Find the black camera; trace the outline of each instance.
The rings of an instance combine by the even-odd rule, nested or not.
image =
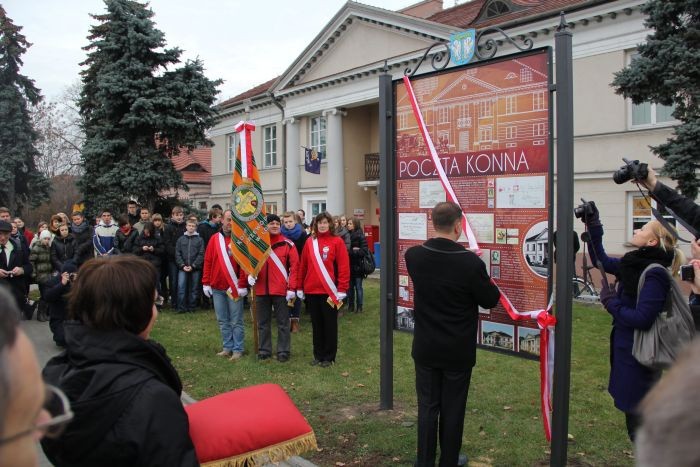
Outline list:
[[[684,281],[693,282],[695,279],[694,268],[692,264],[688,264],[690,265],[682,265],[680,268],[680,277],[682,281]]]
[[[582,204],[574,208],[574,213],[576,218],[585,220],[595,212],[591,201],[587,201],[581,197]]]
[[[648,164],[639,162],[639,160],[630,161],[625,158],[621,158],[626,164],[613,173],[613,181],[617,184],[621,184],[633,179],[637,181],[642,181],[646,179],[648,175]]]

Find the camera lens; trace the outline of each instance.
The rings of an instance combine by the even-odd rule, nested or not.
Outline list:
[[[632,175],[629,166],[624,166],[615,172],[614,172],[612,177],[614,182],[617,184],[622,184],[632,179]]]

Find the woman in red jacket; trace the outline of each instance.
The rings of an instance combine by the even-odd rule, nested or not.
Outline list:
[[[339,237],[335,236],[331,228],[333,219],[327,212],[323,212],[314,219],[315,230],[310,240],[306,242],[302,254],[299,275],[300,288],[296,295],[301,299],[307,298],[307,306],[312,322],[314,360],[310,364],[328,367],[334,363],[337,351],[338,333],[338,310],[346,297],[349,284],[350,273],[348,252],[344,241]]]

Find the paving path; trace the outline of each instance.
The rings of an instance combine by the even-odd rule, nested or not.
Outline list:
[[[35,320],[21,322],[21,326],[34,345],[41,368],[45,365],[48,360],[59,353],[60,349],[56,347],[51,337],[48,322],[39,322]],[[316,465],[300,457],[296,456],[278,464],[268,464],[268,467],[276,466],[285,467],[316,467]],[[52,467],[52,464],[46,459],[40,446],[36,445],[40,455],[40,467]],[[188,404],[196,401],[183,392],[182,397],[183,404]]]

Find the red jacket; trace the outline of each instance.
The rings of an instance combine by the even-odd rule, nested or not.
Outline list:
[[[218,258],[219,251],[219,240],[218,236],[222,233],[218,233],[213,236],[207,246],[205,253],[204,266],[202,278],[202,284],[210,286],[214,289],[221,290],[227,290],[229,286],[224,275],[229,273],[222,266]],[[238,279],[238,288],[247,288],[247,276],[244,272],[232,257],[227,243],[227,249],[235,273]]]
[[[319,251],[325,267],[337,288],[338,292],[347,293],[350,278],[349,255],[344,240],[340,237],[334,236],[329,233],[316,233],[318,241]],[[316,271],[314,264],[316,260],[313,249],[313,238],[309,238],[303,249],[299,274],[299,284],[305,294],[327,294],[323,285],[325,281]]]
[[[289,285],[279,269],[270,257],[267,258],[256,279],[255,290],[255,295],[271,295],[284,296],[288,290],[296,290],[298,286],[298,271],[299,257],[295,246],[293,242],[279,234],[270,236],[270,243],[273,250],[287,270],[289,279]]]

